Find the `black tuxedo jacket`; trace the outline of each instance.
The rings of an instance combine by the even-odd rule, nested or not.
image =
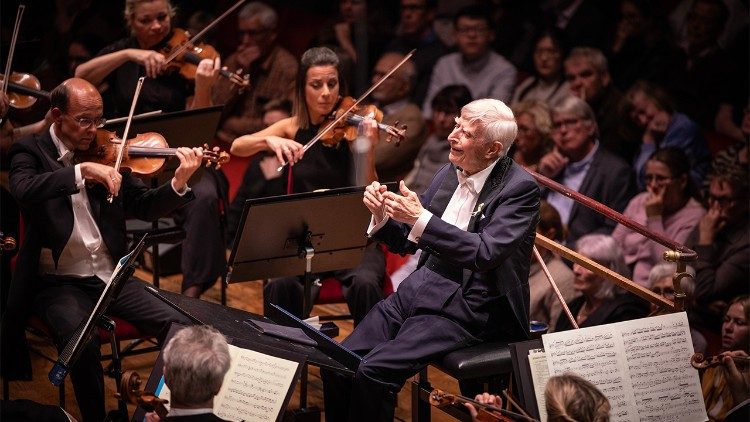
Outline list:
[[[375,238],[385,242],[394,253],[414,253],[418,247],[423,250],[420,265],[431,255],[448,264],[462,269],[463,275],[461,291],[466,301],[472,309],[489,315],[482,337],[486,339],[521,340],[528,337],[529,291],[528,281],[530,261],[539,214],[540,191],[534,179],[507,156],[499,161],[491,173],[478,197],[477,204],[466,232],[440,219],[458,185],[455,167],[451,163],[439,170],[429,187],[420,197],[423,206],[433,214],[417,244],[407,239],[411,226],[391,220],[374,234]],[[435,298],[437,302],[446,298]]]
[[[25,349],[24,325],[34,294],[39,268],[39,259],[42,248],[50,248],[56,264],[72,232],[73,226],[73,213],[71,195],[78,192],[75,182],[74,166],[65,167],[58,161],[59,155],[49,132],[23,139],[12,146],[9,153],[11,161],[10,181],[12,194],[21,207],[25,226],[25,233],[19,253],[13,280],[11,284],[7,309],[3,312],[2,331],[2,373],[22,379],[30,377],[30,363]],[[145,220],[155,220],[193,199],[192,191],[181,197],[176,194],[169,183],[155,189],[148,189],[139,178],[124,174],[120,192],[111,204],[107,202],[107,190],[98,184],[87,189],[93,217],[101,233],[104,242],[113,260],[117,260],[126,253],[125,217],[133,217]],[[22,356],[21,361],[7,360]]]

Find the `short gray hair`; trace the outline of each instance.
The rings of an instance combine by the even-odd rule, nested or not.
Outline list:
[[[485,143],[496,142],[502,143],[503,147],[499,157],[505,156],[512,145],[517,135],[518,129],[515,118],[511,109],[501,101],[496,99],[485,98],[472,101],[464,106],[461,110],[461,115],[463,119],[467,120],[470,125],[477,125],[478,131],[478,135],[484,138]]]
[[[278,15],[273,8],[262,2],[256,2],[258,1],[249,3],[240,9],[238,16],[239,19],[249,19],[254,17],[258,18],[261,24],[265,29],[274,30],[277,28],[278,20]]]
[[[164,348],[163,353],[165,381],[170,390],[172,401],[184,404],[200,404],[212,399],[219,391],[230,365],[230,357],[226,338],[214,328],[207,326],[189,326],[177,332]]]
[[[668,277],[672,278],[677,269],[676,263],[666,262],[662,262],[652,267],[649,273],[648,282],[648,288],[651,289],[657,281],[663,278]],[[694,268],[690,266],[686,266],[685,272],[691,275],[691,278],[683,277],[680,281],[680,287],[688,297],[692,297],[695,288],[694,279],[696,273]]]
[[[589,124],[594,125],[596,137],[599,138],[599,130],[595,113],[589,104],[584,100],[578,97],[570,95],[572,96],[567,96],[556,102],[552,107],[551,113],[552,119],[558,114],[569,114],[589,122]]]
[[[608,73],[608,62],[604,54],[599,49],[588,47],[577,47],[572,49],[565,61],[567,63],[581,60],[590,63],[599,74],[603,74]]]
[[[591,259],[615,272],[626,277],[630,277],[630,272],[624,260],[622,252],[615,239],[612,236],[596,233],[581,236],[576,243],[576,248],[577,252]],[[614,283],[608,280],[603,280],[602,284],[596,295],[599,298],[613,298],[616,292]]]

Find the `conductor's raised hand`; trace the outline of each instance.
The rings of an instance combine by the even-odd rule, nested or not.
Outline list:
[[[397,221],[410,225],[414,225],[423,211],[423,208],[417,194],[409,189],[402,180],[399,185],[401,195],[391,192],[384,192],[384,196],[385,214],[389,217]]]
[[[377,223],[381,222],[385,218],[384,199],[384,193],[387,192],[387,187],[374,180],[370,185],[366,187],[363,199],[363,203],[365,204],[372,214]]]
[[[179,192],[183,191],[187,187],[187,183],[190,178],[202,163],[203,152],[203,148],[191,148],[181,147],[177,149],[176,154],[180,162],[180,164],[176,170],[172,181],[174,189]]]

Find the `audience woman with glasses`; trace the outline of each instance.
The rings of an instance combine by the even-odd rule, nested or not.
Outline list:
[[[691,177],[689,160],[681,149],[667,148],[655,152],[645,164],[644,177],[646,191],[636,195],[630,202],[622,214],[654,232],[680,243],[684,243],[690,233],[697,225],[705,213],[703,206],[696,200],[698,193]],[[666,248],[660,244],[619,223],[612,234],[622,248],[626,264],[631,267],[633,280],[640,285],[647,285],[650,269],[663,260],[662,256]]]
[[[536,100],[552,104],[571,94],[563,73],[563,59],[567,53],[563,33],[556,29],[551,28],[544,31],[537,37],[533,54],[534,74],[524,80],[515,88],[511,102],[512,106],[516,106],[519,102],[524,101]]]
[[[691,175],[696,186],[700,186],[707,174],[710,166],[711,155],[704,137],[698,124],[685,115],[676,111],[667,93],[659,86],[649,82],[641,80],[636,82],[627,93],[623,101],[623,107],[632,120],[642,131],[641,143],[634,160],[634,166],[640,191],[646,189],[645,181],[642,177],[645,170],[645,164],[649,157],[657,150],[669,147],[679,148],[684,152],[690,161],[691,169]]]

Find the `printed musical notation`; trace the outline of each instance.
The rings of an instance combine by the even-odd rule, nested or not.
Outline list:
[[[550,376],[572,371],[595,384],[611,402],[611,421],[703,421],[707,419],[697,371],[691,367],[690,360],[693,350],[686,313],[678,313],[564,332],[548,334],[542,337]]]

